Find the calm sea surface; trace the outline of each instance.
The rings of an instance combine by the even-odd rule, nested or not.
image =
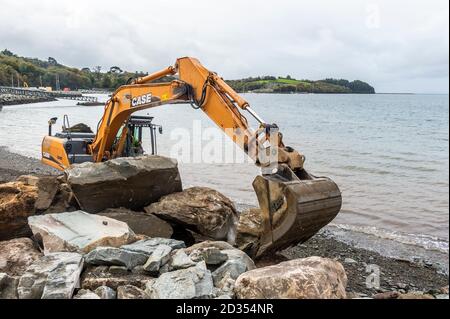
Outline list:
[[[285,142],[306,155],[306,168],[315,175],[329,176],[337,182],[343,192],[344,206],[335,223],[343,229],[353,229],[368,233],[412,243],[419,242],[424,248],[448,251],[449,223],[449,95],[270,95],[244,94],[252,106],[267,122],[278,124],[285,137]],[[251,184],[258,171],[251,163],[232,164],[217,163],[203,164],[187,163],[194,158],[193,153],[200,150],[197,142],[191,142],[189,149],[175,151],[182,133],[190,134],[191,141],[203,140],[205,144],[217,133],[210,129],[215,125],[200,111],[196,111],[185,105],[172,105],[142,112],[155,117],[155,123],[164,125],[164,133],[158,137],[160,155],[175,156],[180,160],[180,169],[185,187],[196,185],[209,186],[225,193],[241,206],[257,204]],[[76,102],[60,100],[56,102],[4,107],[0,115],[0,145],[8,146],[11,151],[38,158],[40,154],[40,143],[47,130],[47,120],[54,116],[59,116],[58,129],[64,114],[68,114],[72,124],[83,122],[95,128],[103,112],[103,107],[89,107],[75,106]],[[230,142],[224,137],[225,147],[232,146]],[[207,151],[202,160],[210,158]],[[143,146],[150,147],[147,138]],[[106,101],[107,96],[99,96]],[[214,145],[221,145],[215,140]]]

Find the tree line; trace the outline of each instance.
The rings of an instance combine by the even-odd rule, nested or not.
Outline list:
[[[251,77],[243,79],[226,81],[238,92],[275,93],[332,93],[347,94],[351,93],[358,94],[374,94],[375,90],[372,86],[365,82],[359,80],[351,81],[340,79],[326,79],[317,81],[305,80],[297,80],[288,75],[284,77],[265,76],[259,77]]]
[[[50,57],[45,61],[34,58],[19,57],[7,49],[0,52],[0,86],[12,86],[47,87],[51,87],[56,90],[58,85],[60,89],[68,88],[72,90],[97,88],[104,89],[114,89],[127,83],[130,78],[145,76],[147,73],[137,71],[133,72],[123,71],[119,66],[113,66],[104,71],[101,66],[95,66],[91,68],[86,67],[81,69],[68,67],[61,64],[54,58]]]
[[[124,71],[118,66],[112,66],[104,71],[101,66],[87,67],[81,69],[64,66],[51,56],[45,61],[33,58],[20,57],[6,49],[0,52],[0,86],[52,87],[54,89],[61,89],[68,88],[72,90],[81,89],[91,89],[95,88],[113,90],[127,83],[130,79],[147,75],[147,73],[137,71],[133,72]],[[326,79],[317,81],[305,80],[297,80],[288,75],[284,77],[266,76],[252,77],[236,80],[228,80],[227,83],[238,92],[285,93],[360,93],[373,94],[376,90],[370,85],[360,80],[350,81],[343,79]],[[166,77],[159,81],[170,81],[174,77]]]

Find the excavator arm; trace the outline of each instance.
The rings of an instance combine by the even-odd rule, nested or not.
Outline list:
[[[90,149],[97,162],[121,156],[124,139],[119,140],[120,144],[113,146],[117,134],[121,128],[126,128],[126,121],[132,113],[146,109],[166,104],[183,103],[190,103],[195,108],[200,109],[207,115],[238,145],[259,165],[266,167],[274,163],[287,163],[292,170],[302,169],[304,157],[292,149],[285,147],[277,126],[265,123],[251,108],[248,102],[241,97],[222,79],[216,74],[206,69],[198,60],[186,57],[178,59],[174,67],[170,67],[150,75],[134,80],[131,84],[120,87],[113,95],[106,105],[104,115],[100,123],[96,138]],[[260,127],[255,131],[250,128],[246,117],[242,114],[244,110],[259,122]],[[165,76],[178,74],[179,80],[175,80],[169,83],[151,83]],[[273,146],[278,157],[275,161],[269,153]],[[272,145],[270,133],[274,135],[276,145]]]
[[[260,256],[270,251],[279,250],[306,240],[331,221],[338,214],[342,203],[341,194],[336,184],[327,177],[319,178],[307,173],[303,166],[305,157],[292,148],[285,146],[277,125],[267,123],[256,114],[247,102],[240,96],[221,78],[217,74],[206,69],[197,59],[186,57],[177,60],[175,65],[147,76],[135,79],[129,84],[118,88],[107,103],[94,140],[88,147],[87,151],[96,163],[123,156],[129,118],[135,112],[167,104],[190,104],[196,109],[202,110],[227,135],[262,169],[262,176],[257,176],[253,184],[261,208],[261,231],[256,241],[244,248],[253,256]],[[260,125],[255,131],[251,128],[244,114],[254,117]],[[164,77],[178,75],[177,79],[167,83],[153,82]]]

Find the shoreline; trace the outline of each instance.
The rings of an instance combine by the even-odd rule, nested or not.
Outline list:
[[[55,101],[58,100],[54,98],[36,97],[23,95],[1,94],[0,95],[0,106],[8,106],[26,104],[49,102]]]
[[[39,175],[51,175],[56,174],[59,172],[52,168],[46,166],[36,159],[29,157],[10,152],[5,146],[0,146],[0,183],[3,183],[11,181],[22,175],[32,174]]]
[[[386,257],[376,252],[361,248],[357,248],[356,246],[339,240],[328,235],[327,227],[307,242],[277,253],[272,256],[263,258],[257,262],[258,266],[272,265],[286,260],[316,256],[326,257],[337,260],[342,263],[347,272],[348,280],[347,290],[354,298],[378,297],[393,291],[401,293],[416,292],[423,294],[442,295],[441,289],[448,285],[448,275],[441,273],[431,264],[407,261],[395,258]],[[57,174],[57,171],[42,164],[39,160],[10,152],[5,146],[0,146],[0,183],[11,181],[24,174],[33,174],[37,175],[48,174]],[[366,286],[366,280],[371,273],[367,273],[368,267],[377,267],[380,271],[380,287],[371,289]]]

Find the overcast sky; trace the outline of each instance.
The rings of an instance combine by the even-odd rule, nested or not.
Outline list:
[[[365,80],[374,85],[378,92],[403,92],[448,93],[449,77],[449,0],[339,0],[279,0],[275,1],[241,0],[214,1],[210,0],[161,0],[141,1],[137,0],[117,1],[82,0],[72,1],[42,0],[36,1],[0,0],[0,48],[7,48],[19,55],[43,58],[54,57],[61,63],[77,67],[90,67],[101,65],[106,69],[114,64],[131,71],[155,71],[174,63],[176,58],[187,55],[197,57],[208,67],[228,79],[262,75],[290,76],[316,80],[329,77]]]

